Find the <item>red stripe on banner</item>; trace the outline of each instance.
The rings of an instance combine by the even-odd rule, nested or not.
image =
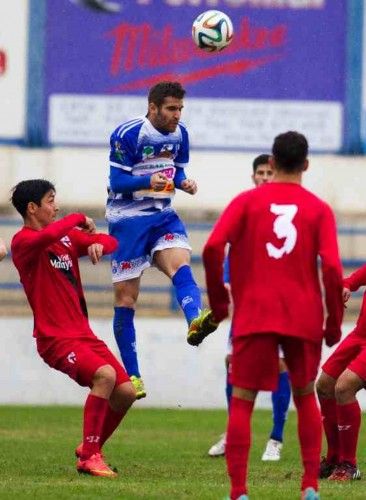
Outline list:
[[[170,81],[179,80],[181,84],[192,84],[206,79],[225,74],[230,75],[242,73],[262,66],[279,59],[281,55],[274,55],[254,60],[243,60],[224,63],[207,68],[197,70],[186,73],[179,73],[171,72],[156,74],[148,78],[135,80],[124,84],[119,85],[110,89],[110,92],[132,91],[149,87],[161,81]]]

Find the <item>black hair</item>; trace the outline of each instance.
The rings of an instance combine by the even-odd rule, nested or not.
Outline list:
[[[270,154],[261,154],[254,159],[253,162],[252,167],[253,165],[253,173],[255,174],[257,169],[260,165],[264,165],[269,163]]]
[[[171,97],[179,99],[183,99],[185,95],[186,91],[179,82],[163,81],[153,86],[149,91],[148,100],[149,103],[154,103],[158,108],[163,104],[166,97]]]
[[[12,190],[11,201],[16,210],[22,215],[23,219],[26,215],[28,205],[30,202],[34,202],[39,206],[41,205],[41,201],[45,194],[51,190],[55,191],[55,187],[50,181],[43,179],[32,179],[19,182]]]
[[[301,171],[308,154],[308,143],[306,137],[302,134],[295,131],[288,131],[277,136],[274,141],[272,149],[273,156],[277,167],[289,173],[294,172]]]

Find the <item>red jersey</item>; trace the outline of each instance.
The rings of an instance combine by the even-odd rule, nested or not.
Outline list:
[[[215,319],[220,320],[227,316],[229,297],[223,282],[223,263],[226,243],[230,245],[229,256],[231,291],[234,305],[233,320],[233,335],[244,335],[270,332],[317,341],[323,338],[324,333],[329,344],[337,342],[340,338],[343,313],[342,290],[342,274],[333,212],[327,204],[298,184],[272,182],[242,193],[231,202],[216,224],[205,246],[203,255],[209,300]],[[318,272],[318,256],[320,256],[328,315],[324,332],[324,318],[321,290]]]
[[[87,234],[74,227],[85,222],[85,216],[81,214],[71,214],[58,221],[51,224],[40,230],[24,227],[13,237],[11,245],[12,258],[18,272],[34,316],[34,337],[80,337],[94,335],[90,328],[87,316],[86,304],[82,287],[78,263],[78,257],[86,255],[88,247],[95,242],[103,245],[103,254],[110,253],[117,248],[117,241],[112,237],[105,234]]]
[[[349,277],[344,279],[344,287],[345,287],[352,291],[356,291],[362,286],[366,285],[366,264],[359,269],[350,275]],[[366,292],[363,297],[360,313],[354,331],[356,333],[363,336],[366,336]]]

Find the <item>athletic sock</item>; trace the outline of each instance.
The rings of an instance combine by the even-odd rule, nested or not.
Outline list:
[[[254,401],[243,400],[233,396],[231,400],[229,418],[227,432],[227,438],[225,452],[228,472],[231,482],[231,487],[230,498],[235,499],[247,493],[247,479],[248,457],[251,441],[251,417],[254,405]]]
[[[140,374],[138,364],[136,348],[136,336],[134,324],[134,316],[135,312],[134,309],[125,307],[114,307],[114,318],[113,323],[114,335],[120,352],[121,358],[127,373],[130,376],[140,377]]]
[[[356,456],[357,444],[361,421],[361,410],[358,401],[357,401],[343,405],[337,404],[337,411],[338,425],[340,448],[341,461],[345,461],[350,463],[355,466],[357,462]]]
[[[225,389],[226,395],[228,411],[230,408],[230,404],[232,396],[232,386],[227,379],[226,386],[226,391]]]
[[[273,427],[272,432],[270,436],[271,439],[282,442],[283,440],[283,432],[285,423],[287,418],[287,414],[290,401],[291,393],[289,378],[287,371],[279,373],[279,380],[278,387],[277,391],[272,392],[273,421]]]
[[[178,270],[173,277],[172,282],[174,286],[177,300],[186,318],[188,324],[190,324],[193,319],[200,315],[201,307],[201,293],[194,279],[190,265],[184,265],[178,269]]]
[[[89,394],[86,400],[84,407],[83,443],[82,450],[82,459],[86,459],[96,453],[100,452],[101,446],[101,437],[105,416],[109,406],[108,400],[92,394]]]
[[[308,487],[313,487],[317,492],[318,488],[318,480],[320,461],[322,430],[321,415],[316,401],[315,394],[311,393],[303,396],[294,396],[294,402],[297,409],[298,419],[298,433],[304,470],[301,489],[304,490]]]
[[[102,432],[101,437],[100,447],[102,447],[119,425],[123,418],[127,414],[127,409],[120,412],[114,411],[108,404],[108,408],[105,415],[104,419]]]
[[[338,428],[337,411],[337,407],[335,398],[325,398],[319,397],[320,406],[322,415],[323,425],[327,443],[327,452],[326,459],[328,462],[336,464],[340,462],[340,445]]]

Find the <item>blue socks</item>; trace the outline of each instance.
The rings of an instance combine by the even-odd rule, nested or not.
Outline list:
[[[283,372],[279,374],[279,383],[277,391],[272,393],[273,419],[274,426],[271,434],[269,438],[282,442],[283,440],[283,431],[285,423],[287,417],[287,413],[290,401],[291,391],[289,379],[288,372]]]
[[[172,282],[175,288],[176,297],[185,316],[188,324],[189,325],[193,319],[197,317],[200,313],[201,307],[201,293],[194,279],[191,269],[189,265],[185,265],[180,267],[173,277]]]
[[[115,307],[114,310],[115,311],[114,315],[113,326],[115,338],[120,352],[122,361],[129,376],[135,375],[136,377],[140,377],[137,358],[136,345],[136,336],[134,324],[134,316],[135,312],[134,309],[125,307]]]
[[[229,411],[230,407],[230,405],[232,394],[232,386],[229,382],[228,379],[228,375],[227,373],[226,386],[226,395],[228,411]]]

